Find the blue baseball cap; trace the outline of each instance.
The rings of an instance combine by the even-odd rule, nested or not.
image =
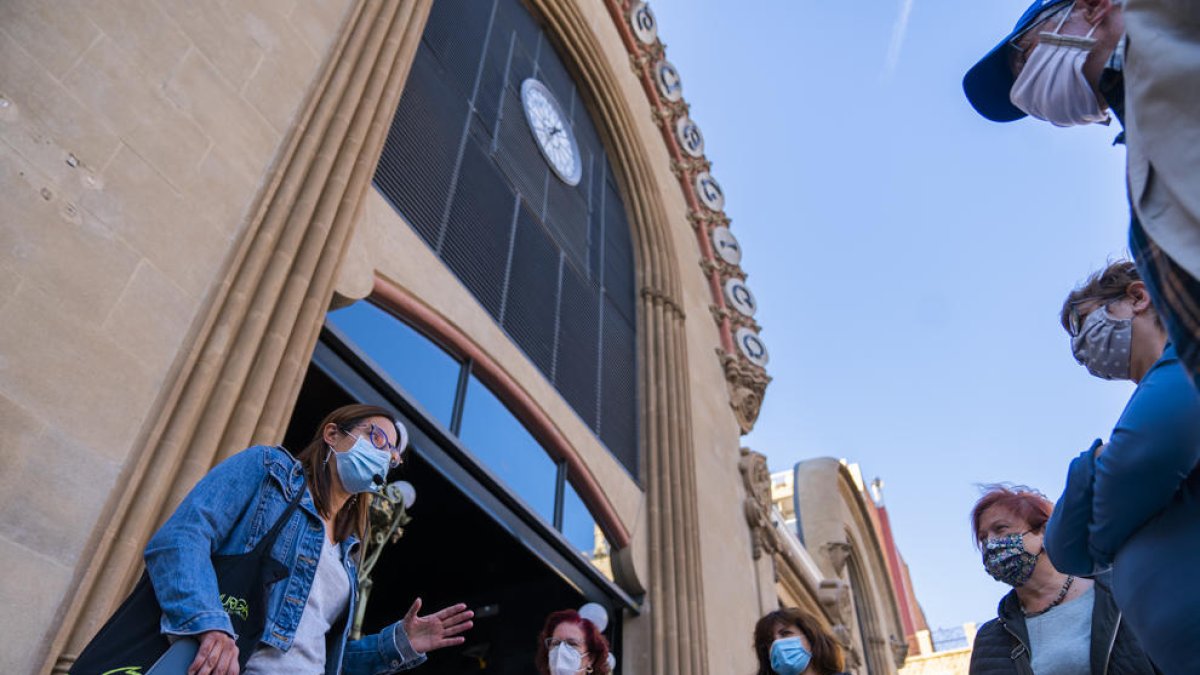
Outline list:
[[[1010,41],[1016,36],[1030,27],[1047,12],[1066,4],[1072,0],[1034,0],[1009,33],[967,72],[963,79],[963,88],[968,100],[977,112],[987,119],[998,122],[1014,121],[1025,117],[1026,113],[1011,103],[1010,94],[1015,78],[1009,65]]]

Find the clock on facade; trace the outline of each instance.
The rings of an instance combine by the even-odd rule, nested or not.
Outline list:
[[[521,98],[526,119],[542,154],[556,175],[564,182],[572,186],[579,185],[582,173],[582,162],[578,145],[565,112],[548,88],[541,82],[533,78],[528,78],[521,84]]]

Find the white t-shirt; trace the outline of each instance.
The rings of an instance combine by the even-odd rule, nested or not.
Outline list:
[[[349,601],[350,581],[341,559],[340,547],[323,537],[324,542],[312,585],[291,646],[286,652],[264,644],[251,656],[243,672],[247,675],[325,674],[326,636],[331,627],[347,609]]]

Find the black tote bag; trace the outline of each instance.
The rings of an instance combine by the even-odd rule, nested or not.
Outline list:
[[[84,649],[69,671],[69,675],[143,675],[171,646],[166,636],[160,633],[160,621],[163,613],[147,572],[142,575],[132,592]],[[242,669],[259,642],[265,623],[265,614],[270,586],[290,575],[288,568],[270,556],[273,545],[284,525],[296,509],[305,490],[301,488],[268,533],[249,553],[213,556],[212,562],[217,578],[221,601],[238,636],[239,665]]]

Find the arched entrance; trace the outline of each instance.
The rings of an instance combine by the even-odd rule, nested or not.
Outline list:
[[[423,669],[433,673],[529,673],[536,653],[536,637],[548,612],[598,601],[612,616],[606,636],[619,649],[622,612],[637,606],[589,556],[605,553],[603,539],[592,534],[597,529],[560,465],[532,454],[539,451],[509,420],[469,371],[448,354],[438,363],[439,347],[369,302],[361,302],[333,313],[318,343],[285,438],[285,448],[301,448],[310,439],[314,425],[328,410],[350,402],[372,403],[393,409],[410,431],[410,452],[403,467],[388,477],[407,480],[417,488],[418,497],[401,541],[386,548],[373,574],[375,584],[364,621],[364,633],[377,630],[397,620],[416,596],[430,609],[465,601],[477,612],[476,624],[464,646],[435,652]],[[389,349],[381,353],[379,345],[354,341],[356,332],[381,329],[381,322],[390,322]],[[477,434],[480,425],[494,432],[490,437]],[[465,368],[451,373],[452,363]],[[540,486],[539,476],[551,481]]]

